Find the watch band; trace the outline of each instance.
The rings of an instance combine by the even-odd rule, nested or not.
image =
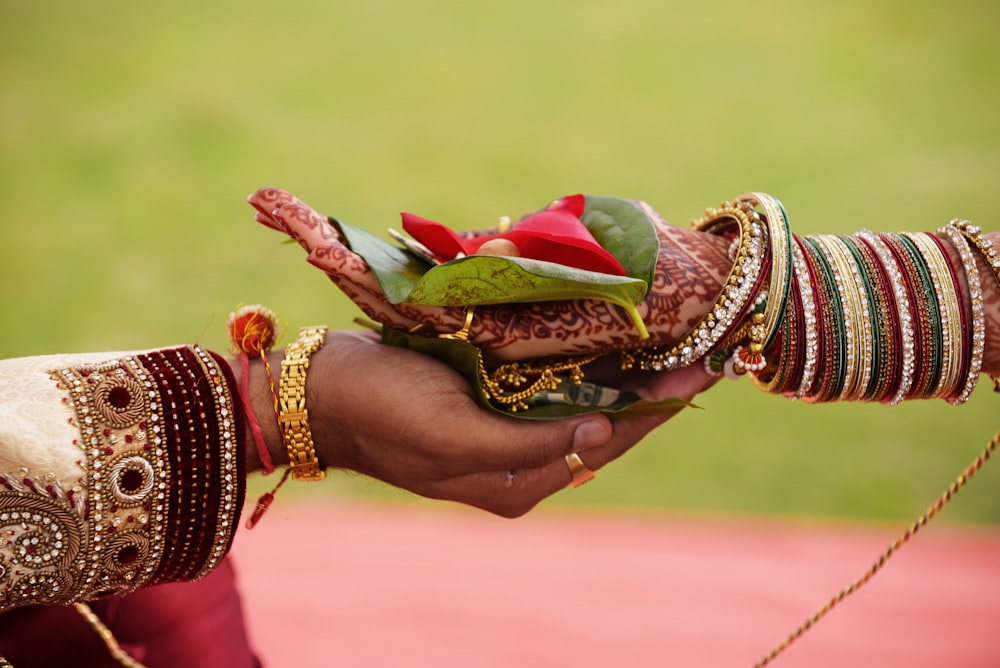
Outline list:
[[[306,407],[306,380],[311,355],[322,347],[327,333],[327,326],[301,327],[297,340],[286,348],[282,362],[279,385],[279,406],[278,421],[294,479],[298,480],[315,481],[323,480],[325,476],[317,457],[308,418],[308,411]]]

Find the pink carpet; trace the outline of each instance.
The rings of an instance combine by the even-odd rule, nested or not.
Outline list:
[[[257,528],[239,535],[234,549],[254,644],[267,667],[354,666],[526,667],[557,666],[750,666],[844,586],[862,574],[904,527],[792,523],[757,520],[541,510],[514,521],[445,505],[379,505],[342,501],[279,499]],[[770,665],[785,667],[951,666],[1000,667],[1000,531],[930,525],[899,551],[870,583],[842,603]]]

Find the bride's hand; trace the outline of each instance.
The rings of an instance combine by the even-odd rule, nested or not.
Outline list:
[[[672,345],[685,336],[713,304],[731,267],[726,239],[670,225],[644,203],[639,203],[654,222],[661,243],[654,283],[639,309],[651,337],[642,341],[630,317],[620,308],[606,301],[584,300],[476,306],[468,338],[494,360],[514,360],[553,356],[576,355],[658,345]],[[374,321],[405,331],[420,324],[439,332],[456,332],[465,326],[465,308],[388,303],[367,263],[350,249],[330,220],[286,191],[275,188],[261,188],[248,199],[257,212],[256,220],[295,239],[309,253],[308,261],[319,268]]]

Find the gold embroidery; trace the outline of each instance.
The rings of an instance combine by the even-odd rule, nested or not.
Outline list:
[[[70,395],[70,404],[75,411],[81,434],[81,447],[85,456],[86,486],[88,500],[86,562],[76,598],[87,599],[105,593],[127,593],[144,585],[156,570],[163,552],[162,526],[166,516],[168,471],[161,433],[163,415],[157,392],[147,371],[132,356],[104,363],[54,371],[53,375]]]
[[[74,598],[82,578],[82,561],[79,557],[86,535],[86,524],[66,502],[38,494],[16,492],[0,492],[0,569],[0,607],[5,608],[17,605],[66,603]]]
[[[144,357],[127,356],[111,361],[54,370],[49,373],[64,393],[78,430],[79,464],[84,473],[70,490],[64,490],[51,475],[31,475],[28,469],[0,473],[0,608],[39,603],[58,604],[94,598],[106,593],[126,594],[147,584],[179,578],[198,579],[215,567],[228,550],[240,509],[239,428],[229,384],[217,360],[198,346],[161,352]],[[168,436],[178,431],[183,424],[180,447],[186,458],[203,458],[207,468],[200,466],[174,472]],[[179,495],[180,506],[170,511],[172,484],[186,485],[185,475],[204,490],[218,489],[218,494]],[[187,518],[167,539],[167,527],[178,515]],[[208,498],[217,498],[217,506],[205,506]],[[171,564],[163,564],[170,546]],[[173,380],[161,382],[160,371]],[[204,544],[209,554],[198,554]]]

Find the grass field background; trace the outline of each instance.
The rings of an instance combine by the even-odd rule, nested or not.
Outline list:
[[[195,340],[223,350],[225,317],[237,303],[268,303],[291,327],[319,322],[347,328],[358,311],[293,248],[254,222],[244,198],[262,184],[286,187],[319,209],[381,234],[404,209],[464,227],[488,226],[500,215],[519,215],[566,193],[583,192],[646,199],[675,223],[684,224],[704,208],[748,190],[765,190],[783,199],[797,233],[932,229],[958,215],[996,230],[1000,176],[1000,40],[1000,5],[990,2],[692,2],[559,0],[505,3],[293,0],[281,3],[176,0],[160,4],[0,0],[0,191],[2,231],[0,356],[140,348]],[[832,518],[908,520],[923,511],[1000,428],[1000,402],[984,384],[968,405],[808,406],[761,394],[748,382],[724,383],[599,476],[598,482],[547,502],[712,513],[751,513]],[[943,514],[947,521],[1000,523],[1000,471],[992,465]],[[325,494],[398,495],[358,478],[336,476],[320,489]]]

